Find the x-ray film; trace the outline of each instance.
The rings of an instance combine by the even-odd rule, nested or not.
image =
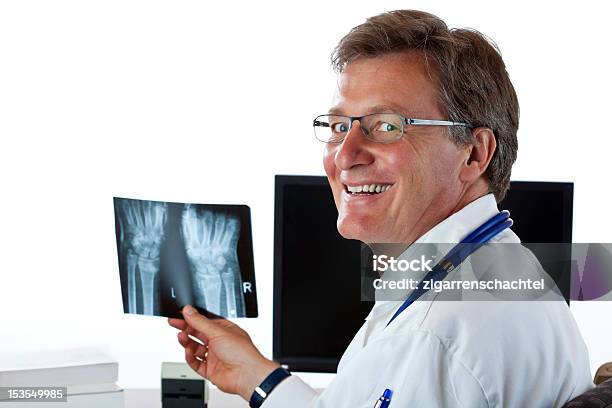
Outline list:
[[[130,199],[114,197],[116,235],[123,304],[125,313],[174,317],[181,317],[180,310],[187,303],[209,316],[233,317],[258,317],[254,269],[250,208],[243,205],[188,204]]]

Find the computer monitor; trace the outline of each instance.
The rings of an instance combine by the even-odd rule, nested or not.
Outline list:
[[[324,372],[336,372],[339,359],[372,307],[372,302],[361,302],[360,260],[361,242],[342,238],[336,229],[337,212],[327,178],[320,176],[296,176],[276,175],[275,182],[274,284],[274,311],[273,356],[275,360],[295,371]],[[572,234],[573,183],[525,182],[512,182],[507,196],[499,205],[499,209],[509,209],[515,222],[513,229],[523,242],[544,243],[570,243]],[[553,276],[563,293],[569,293],[569,274],[560,271],[557,276]]]

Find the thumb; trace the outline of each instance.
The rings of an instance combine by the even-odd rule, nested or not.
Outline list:
[[[184,318],[188,325],[195,329],[204,336],[203,340],[207,341],[210,337],[218,335],[222,333],[222,328],[218,327],[214,322],[198,312],[194,307],[190,305],[186,305],[182,310]]]

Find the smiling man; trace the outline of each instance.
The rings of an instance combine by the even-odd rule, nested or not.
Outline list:
[[[498,50],[476,30],[448,29],[444,22],[429,13],[401,10],[373,17],[344,36],[333,54],[333,64],[339,76],[332,109],[314,120],[316,138],[325,143],[324,164],[338,210],[338,230],[344,237],[370,243],[458,243],[480,225],[500,213],[496,206],[508,189],[512,165],[517,155],[518,101]],[[378,301],[341,359],[336,377],[321,394],[259,353],[245,332],[227,320],[209,320],[189,307],[184,308],[185,320],[170,319],[170,325],[180,329],[179,341],[185,348],[186,362],[224,391],[240,394],[254,407],[372,407],[380,397],[392,394],[391,407],[541,407],[559,406],[591,386],[587,351],[566,303],[562,301],[537,302],[501,301],[497,302],[437,301],[428,298],[416,302],[396,316],[400,303]],[[520,243],[518,237],[508,228],[494,235],[493,242]],[[516,269],[529,259],[514,259]],[[193,341],[188,335],[197,336],[205,345]]]
[[[325,153],[324,164],[334,195],[339,214],[338,229],[343,236],[368,242],[412,242],[448,216],[489,191],[489,182],[483,176],[495,152],[496,141],[491,128],[481,127],[467,130],[467,124],[449,122],[448,126],[458,126],[470,143],[453,143],[449,137],[447,126],[440,125],[432,126],[426,120],[444,124],[445,110],[440,104],[438,92],[426,67],[426,56],[416,50],[384,53],[376,57],[360,58],[341,56],[352,62],[336,60],[341,70],[332,115],[323,116],[332,126],[317,126],[317,136],[325,142],[325,135],[331,135]],[[507,161],[509,168],[516,157],[516,138],[511,138],[513,148]],[[428,118],[419,125],[406,124],[406,118]],[[359,122],[338,115],[356,115],[367,115]],[[346,52],[343,47],[348,47],[350,39],[345,39],[338,52]],[[517,111],[512,119],[515,130],[518,117]],[[518,107],[513,93],[509,102]],[[504,192],[507,186],[499,186]]]

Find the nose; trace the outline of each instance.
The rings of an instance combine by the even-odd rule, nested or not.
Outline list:
[[[367,140],[361,127],[361,123],[357,120],[354,120],[349,131],[335,153],[334,161],[337,168],[341,170],[347,170],[359,165],[367,165],[373,162],[374,158],[368,147],[371,142]]]

